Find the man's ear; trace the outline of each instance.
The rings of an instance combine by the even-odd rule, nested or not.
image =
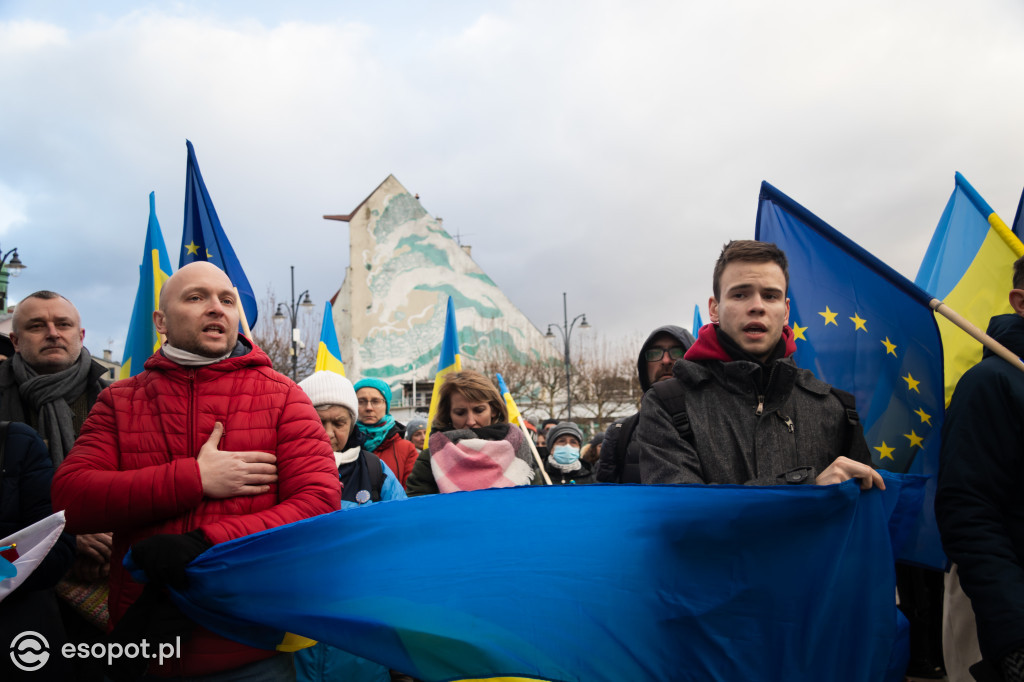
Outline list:
[[[1012,289],[1009,293],[1009,301],[1011,306],[1016,314],[1024,317],[1024,290],[1020,289]],[[13,339],[14,335],[12,334],[11,338]]]
[[[715,297],[711,296],[708,303],[709,319],[712,323],[716,324],[720,323],[718,312],[718,303]]]
[[[165,313],[160,310],[153,311],[153,320],[156,331],[160,334],[166,335],[166,326],[165,319],[166,321]]]
[[[16,353],[18,350],[18,335],[16,332],[12,331],[9,336]]]

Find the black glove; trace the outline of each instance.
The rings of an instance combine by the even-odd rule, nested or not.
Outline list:
[[[187,588],[186,566],[195,558],[213,546],[198,529],[184,534],[170,534],[154,535],[139,542],[132,546],[131,551],[135,564],[142,569],[153,583],[169,586],[179,590]]]

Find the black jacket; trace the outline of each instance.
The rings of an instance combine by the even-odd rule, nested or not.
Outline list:
[[[598,482],[629,483],[640,483],[639,458],[639,451],[633,442],[633,432],[639,419],[639,412],[621,421],[617,421],[608,427],[601,449],[601,455],[595,470],[595,477]],[[638,355],[637,366],[638,377],[642,393],[646,393],[652,386],[648,378],[648,364],[643,354],[658,336],[667,334],[678,340],[684,349],[689,349],[695,341],[693,335],[682,327],[671,325],[665,325],[654,330],[645,341]],[[621,448],[618,443],[624,437],[626,441]]]
[[[986,350],[980,363],[966,372],[957,385],[945,417],[935,509],[944,548],[950,559],[958,565],[962,588],[971,600],[977,622],[979,644],[984,658],[995,662],[1024,644],[1024,373]],[[992,317],[987,333],[1019,356],[1024,354],[1024,318],[1011,314]]]

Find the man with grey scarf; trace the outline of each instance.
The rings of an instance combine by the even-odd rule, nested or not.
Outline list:
[[[84,336],[79,313],[71,302],[57,293],[43,290],[30,294],[17,305],[12,322],[11,340],[16,352],[0,365],[0,420],[26,423],[40,433],[47,443],[54,468],[62,462],[74,443],[89,411],[107,382],[103,378],[107,370],[93,359],[83,344]],[[76,536],[76,559],[72,573],[83,582],[96,582],[108,575],[112,536],[108,533]]]

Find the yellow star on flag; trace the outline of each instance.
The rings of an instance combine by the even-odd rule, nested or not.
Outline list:
[[[794,340],[798,339],[801,340],[807,340],[803,333],[807,330],[807,327],[802,327],[794,322],[792,326],[793,331],[794,335]]]
[[[831,311],[829,307],[830,306],[826,306],[826,311],[817,313],[825,318],[825,325],[832,324],[838,326],[835,318],[836,318],[837,313]]]
[[[866,325],[866,320],[859,317],[859,314],[855,312],[855,316],[848,318],[855,323],[855,331],[859,329],[867,332]]]
[[[187,255],[191,254],[198,255],[198,246],[193,241],[185,247],[187,250]]]
[[[897,345],[891,342],[887,336],[881,343],[886,347],[886,353],[894,355],[894,357],[898,357],[895,351]]]
[[[923,437],[917,435],[913,429],[909,434],[903,434],[910,442],[910,447],[917,447],[919,448],[923,447]]]
[[[206,253],[207,259],[212,258],[212,254],[207,248]]]
[[[921,418],[921,422],[930,425],[930,421],[931,415],[925,413],[923,409],[920,408],[914,412]]]
[[[884,441],[883,441],[880,447],[875,447],[874,449],[880,452],[880,459],[888,458],[894,460],[892,454],[896,448],[888,447]]]
[[[914,379],[908,371],[908,376],[902,377],[904,381],[906,381],[908,385],[908,390],[912,390],[920,394],[920,390],[918,388],[920,381]]]

